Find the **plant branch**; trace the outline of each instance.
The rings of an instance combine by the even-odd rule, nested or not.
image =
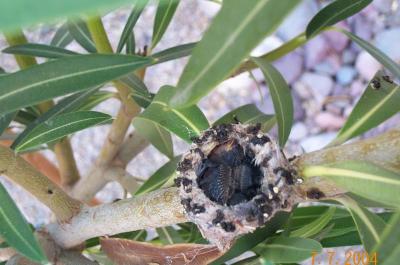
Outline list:
[[[20,185],[53,211],[57,218],[61,222],[70,220],[73,216],[79,212],[82,206],[80,202],[71,198],[62,190],[22,158],[14,153],[11,149],[0,145],[0,173],[7,176],[12,181]]]
[[[121,160],[118,157],[119,152],[123,146],[123,140],[131,124],[132,119],[140,112],[140,107],[132,100],[130,89],[118,81],[114,81],[114,84],[118,91],[121,101],[121,105],[117,115],[111,126],[109,133],[94,166],[87,177],[81,180],[74,188],[72,193],[77,198],[86,201],[92,198],[108,181],[105,177],[105,173],[109,167],[115,166],[114,160],[115,161]],[[112,53],[113,51],[107,36],[100,17],[93,17],[88,20],[87,25],[91,35],[95,43],[97,50],[102,53]],[[124,169],[128,161],[126,159],[122,161],[121,168]],[[143,79],[144,71],[139,72]],[[131,155],[132,158],[137,154],[133,152]],[[142,141],[139,137],[140,144],[141,146]],[[129,137],[134,141],[133,137]],[[135,138],[137,137],[135,133]]]
[[[187,221],[178,194],[177,188],[169,188],[152,192],[145,195],[119,201],[112,203],[84,209],[67,223],[58,223],[50,224],[47,228],[50,234],[57,244],[65,248],[70,248],[80,244],[90,238],[106,235],[112,235],[124,232],[133,231],[148,228],[153,228],[166,226]]]
[[[68,138],[64,138],[55,144],[54,150],[59,167],[61,178],[61,185],[64,187],[69,187],[79,180],[80,176],[73,154],[71,146]],[[18,31],[13,34],[5,34],[7,41],[10,45],[15,45],[26,44],[27,40],[25,36],[22,31]],[[22,69],[24,69],[37,64],[36,59],[33,57],[21,55],[14,55],[18,65]],[[43,113],[47,112],[50,108],[54,106],[54,102],[50,100],[38,104],[37,106],[40,112]]]
[[[128,163],[148,146],[148,141],[146,140],[137,133],[133,132],[126,138],[117,154],[111,163],[98,167],[93,167],[87,176],[81,179],[74,187],[71,192],[72,196],[83,201],[88,201],[111,180],[117,181],[126,189],[132,192],[137,186],[137,182],[134,178],[129,176],[125,171],[125,168]],[[116,170],[125,172],[119,175],[114,174]]]
[[[399,127],[372,138],[358,141],[348,144],[328,148],[305,154],[296,159],[293,164],[300,173],[305,166],[326,164],[351,160],[368,161],[382,167],[390,169],[397,172],[400,172],[400,127]]]
[[[187,221],[183,213],[183,208],[180,203],[180,198],[178,194],[177,188],[166,188],[134,198],[122,200],[115,203],[103,205],[91,208],[86,208],[73,218],[69,223],[57,224],[53,224],[48,227],[50,233],[55,239],[57,243],[64,247],[72,247],[81,243],[90,238],[105,235],[112,235],[124,232],[170,225]],[[300,156],[293,164],[300,173],[303,167],[311,165],[322,164],[355,159],[369,161],[376,163],[382,166],[389,167],[398,171],[400,170],[400,127],[373,138],[362,140],[349,144],[325,149]],[[307,196],[301,193],[312,187],[316,187],[325,193],[326,197],[333,197],[347,192],[340,189],[332,183],[320,178],[310,178],[305,180],[304,184],[299,185],[298,191],[301,198],[307,201]]]

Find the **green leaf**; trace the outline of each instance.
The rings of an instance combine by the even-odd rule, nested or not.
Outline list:
[[[292,237],[304,237],[304,238],[313,236],[318,233],[327,225],[334,215],[336,208],[334,207],[329,207],[327,211],[323,213],[320,217],[306,225],[290,233],[291,238]]]
[[[334,199],[343,204],[350,212],[357,227],[358,232],[362,241],[363,245],[368,252],[371,252],[373,246],[377,244],[381,240],[381,236],[384,230],[386,225],[384,221],[378,216],[359,205],[353,200],[349,197],[343,197]]]
[[[2,75],[6,74],[6,73],[3,68],[0,67],[0,75]]]
[[[95,44],[86,25],[86,23],[82,20],[76,20],[76,19],[68,22],[68,29],[70,33],[75,40],[77,42],[86,50],[90,53],[96,53],[97,51]]]
[[[110,92],[106,91],[100,91],[96,93],[91,95],[87,98],[86,99],[78,109],[81,111],[88,111],[92,109],[101,103],[115,96],[115,93]]]
[[[42,64],[33,66],[15,73],[0,77],[0,114],[11,112],[19,109],[28,106],[56,97],[83,90],[105,83],[146,65],[152,62],[147,58],[128,55],[112,55],[95,54],[91,55],[82,55],[66,57],[47,62]]]
[[[31,56],[35,57],[54,58],[56,58],[74,55],[78,55],[78,53],[62,48],[55,46],[48,45],[42,44],[27,43],[27,44],[16,45],[14,46],[8,47],[1,52],[5,53]]]
[[[262,123],[262,130],[266,131],[270,130],[275,124],[276,120],[274,115],[269,115],[262,112],[253,104],[247,104],[233,110],[225,115],[214,122],[214,125],[233,123],[237,121],[243,124],[251,124]]]
[[[65,47],[73,41],[73,37],[72,36],[69,32],[67,23],[64,23],[63,25],[59,27],[55,34],[50,43],[51,46],[61,47],[61,48]]]
[[[157,8],[154,25],[153,29],[152,42],[152,46],[151,44],[152,49],[154,48],[161,39],[167,28],[175,12],[180,0],[160,0]]]
[[[375,246],[370,254],[377,253],[379,257],[379,264],[388,265],[395,265],[399,263],[400,257],[400,246],[399,242],[400,234],[400,212],[397,212],[390,220],[382,234],[381,241]]]
[[[18,251],[18,252],[32,260],[43,263],[46,262],[47,259],[44,254],[37,241],[33,235],[31,229],[7,192],[1,183],[0,184],[0,234],[3,239],[12,247]]]
[[[314,16],[307,26],[306,33],[308,39],[318,34],[322,30],[327,27],[335,24],[340,21],[345,19],[359,12],[373,1],[371,0],[336,0],[323,8]]]
[[[290,133],[293,121],[293,102],[289,87],[285,80],[276,68],[274,67],[266,60],[255,57],[251,59],[259,66],[262,71],[264,75],[269,88],[273,103],[275,111],[278,127],[279,142],[281,147],[285,145]]]
[[[400,78],[400,66],[389,57],[378,49],[366,41],[353,34],[352,33],[340,28],[336,28],[332,27],[332,29],[342,33],[344,34],[366,51],[378,61],[386,68],[396,76],[396,78]]]
[[[156,229],[157,233],[158,234],[161,241],[164,245],[169,245],[179,243],[184,243],[184,241],[177,231],[172,227],[170,226],[168,227],[164,227],[158,228]]]
[[[155,122],[184,140],[190,143],[192,138],[198,136],[200,132],[208,128],[209,126],[208,122],[204,115],[197,106],[193,106],[181,109],[175,109],[169,106],[167,103],[175,92],[175,88],[168,86],[163,86],[159,91],[151,103],[142,114],[134,119],[147,119]]]
[[[329,146],[338,145],[375,127],[400,111],[400,89],[398,85],[389,82],[383,79],[383,74],[379,71],[369,84],[367,88],[357,103],[335,140],[330,143]],[[378,82],[380,87],[376,88],[374,83]]]
[[[133,29],[143,10],[147,4],[149,0],[135,0],[133,9],[122,32],[117,48],[117,53],[120,53],[127,42],[133,31]]]
[[[72,112],[64,114],[57,116],[50,120],[46,122],[39,125],[26,136],[19,144],[15,146],[15,151],[18,152],[26,151],[30,149],[56,140],[73,133],[90,127],[96,125],[104,123],[111,120],[111,116],[103,113],[91,111],[81,111],[79,112]]]
[[[63,18],[70,17],[75,17],[79,15],[96,12],[99,13],[113,9],[132,2],[132,0],[115,0],[111,1],[107,0],[83,1],[79,0],[73,0],[60,2],[51,0],[43,0],[39,2],[27,0],[17,0],[15,1],[0,1],[0,31],[7,30],[11,30],[42,22],[58,21]]]
[[[136,42],[134,33],[132,30],[132,32],[128,38],[127,37],[126,46],[126,54],[130,54],[134,55],[136,51],[135,52],[136,46]]]
[[[247,258],[237,262],[236,262],[231,265],[271,265],[265,261],[263,260],[265,259],[255,256],[253,257]]]
[[[377,166],[371,163],[355,161],[348,161],[344,162],[336,163],[325,165],[307,167],[302,171],[304,177],[318,176],[327,177],[343,188],[354,193],[367,198],[373,200],[397,207],[400,205],[400,176],[399,174]]]
[[[250,4],[246,1],[238,0],[232,0],[224,2],[221,10],[214,19],[201,41],[196,47],[177,85],[178,89],[176,94],[171,100],[171,106],[182,108],[196,103],[219,83],[227,77],[248,55],[265,36],[273,32],[285,17],[288,13],[289,14],[300,1],[282,0],[258,0]]]
[[[190,43],[176,46],[153,54],[152,57],[157,61],[154,63],[159,64],[168,61],[181,58],[188,56],[192,53],[193,48],[197,45],[197,42],[193,43]]]
[[[154,173],[149,179],[145,181],[141,187],[135,192],[135,195],[139,195],[153,191],[163,186],[171,177],[175,175],[177,165],[181,158],[181,156],[176,156],[165,164]]]
[[[14,119],[17,122],[24,125],[27,125],[32,122],[38,117],[36,116],[31,113],[24,110],[21,110],[17,112],[17,114]]]
[[[32,122],[30,122],[22,133],[20,133],[11,146],[12,149],[16,149],[14,148],[29,135],[29,133],[42,124],[55,117],[58,115],[65,113],[70,112],[78,108],[82,103],[100,88],[93,88],[86,91],[74,94],[62,100],[43,114],[41,115]]]
[[[137,132],[147,140],[162,153],[166,155],[168,158],[172,159],[174,155],[173,150],[173,145],[172,141],[171,134],[159,125],[151,120],[143,119],[134,119],[133,124]]]
[[[9,113],[8,113],[0,115],[0,135],[4,134],[3,133],[8,127],[12,121],[15,117],[16,116],[16,112],[11,112]]]
[[[285,212],[277,212],[271,220],[269,220],[265,226],[261,228],[258,228],[255,232],[244,235],[236,240],[235,244],[221,257],[212,263],[210,265],[220,265],[229,260],[236,257],[245,252],[252,249],[260,243],[269,237],[274,236],[277,230],[281,228],[289,217],[289,213]]]
[[[120,81],[128,87],[131,91],[133,100],[140,106],[144,108],[147,108],[150,104],[153,99],[153,94],[151,94],[148,90],[148,89],[141,79],[134,74],[130,74],[120,78]]]
[[[262,244],[256,248],[256,252],[266,259],[272,262],[277,263],[291,263],[300,262],[312,256],[313,253],[319,253],[322,251],[322,247],[319,242],[312,239],[303,238],[299,237],[283,237],[281,236],[270,239],[264,244]]]

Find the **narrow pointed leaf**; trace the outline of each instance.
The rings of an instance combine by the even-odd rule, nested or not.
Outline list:
[[[380,217],[364,208],[356,203],[355,201],[348,197],[344,197],[340,198],[334,198],[344,205],[350,212],[357,227],[359,235],[363,244],[363,245],[368,252],[371,252],[372,248],[381,240],[381,237],[386,225],[384,221]]]
[[[306,167],[303,171],[304,177],[319,176],[327,177],[334,181],[338,185],[347,190],[364,197],[396,207],[400,207],[400,193],[398,192],[400,189],[400,175],[396,173],[367,162],[348,161],[344,162],[326,165]]]
[[[93,1],[71,0],[62,2],[50,0],[35,1],[25,0],[19,0],[15,1],[0,1],[0,31],[7,30],[13,30],[42,22],[51,22],[58,21],[61,19],[69,17],[76,17],[79,15],[84,15],[96,13],[102,13],[131,3],[133,0],[99,0]],[[144,0],[136,0],[139,1],[146,1]]]
[[[177,85],[178,89],[176,94],[171,100],[172,107],[185,107],[196,103],[204,96],[229,75],[248,55],[265,36],[273,32],[285,17],[296,5],[300,1],[282,0],[253,0],[250,5],[248,1],[236,0],[231,0],[224,3],[221,10],[214,19],[201,41],[196,47]]]
[[[122,32],[117,48],[117,53],[120,53],[127,42],[133,31],[133,29],[143,10],[147,4],[149,0],[135,0],[133,9]]]
[[[15,146],[15,151],[18,152],[26,151],[30,149],[56,140],[78,131],[88,128],[92,126],[104,123],[112,119],[110,115],[103,113],[91,111],[81,111],[79,112],[72,112],[64,114],[57,116],[50,120],[46,122],[39,125],[26,136],[19,144]]]
[[[253,61],[259,66],[263,73],[267,82],[272,99],[274,107],[276,117],[278,125],[278,129],[279,141],[281,148],[285,145],[290,133],[293,121],[293,102],[289,87],[285,80],[276,68],[271,65],[268,61],[258,58],[253,58]]]
[[[120,81],[128,87],[131,91],[133,100],[140,106],[144,108],[147,108],[150,104],[153,99],[154,95],[149,92],[147,87],[141,79],[139,78],[134,74],[130,74],[120,78]]]
[[[158,228],[156,229],[157,233],[158,234],[161,241],[164,245],[170,245],[178,243],[184,243],[184,241],[177,231],[172,227],[168,226],[170,227],[166,227]]]
[[[8,127],[12,121],[15,117],[16,116],[16,112],[11,112],[9,113],[8,113],[0,115],[0,135],[4,134],[3,133]]]
[[[55,34],[50,43],[51,46],[61,47],[61,48],[65,47],[73,41],[73,37],[72,36],[69,32],[68,28],[67,23],[65,23],[59,27]]]
[[[11,146],[13,150],[22,141],[37,127],[49,120],[55,117],[64,113],[70,112],[76,109],[88,98],[98,90],[98,88],[93,88],[86,91],[74,94],[62,100],[55,105],[32,122],[28,124],[23,132],[19,134]]]
[[[300,262],[310,257],[313,252],[319,253],[322,251],[322,247],[319,242],[312,239],[303,238],[297,237],[284,237],[280,236],[267,241],[266,243],[262,244],[256,248],[256,252],[264,258],[272,262],[277,263],[291,263]]]
[[[265,114],[258,109],[254,104],[247,104],[233,110],[225,115],[214,122],[215,125],[227,123],[233,123],[238,121],[244,124],[251,124],[262,123],[262,128],[265,132],[269,130],[276,124],[275,116],[271,115]]]
[[[56,97],[88,89],[88,88],[99,85],[117,78],[150,63],[149,59],[141,57],[128,55],[108,55],[94,54],[92,55],[84,55],[65,57],[34,66],[0,78],[0,114],[6,113]]]
[[[82,20],[72,20],[68,22],[68,30],[75,40],[77,42],[86,50],[90,53],[96,53],[97,51],[96,47],[88,29],[85,22]]]
[[[329,146],[340,144],[373,128],[374,128],[400,111],[400,89],[399,85],[386,81],[382,72],[378,72],[370,82],[367,88],[357,103],[337,137]]]
[[[16,45],[14,46],[8,47],[1,52],[6,53],[20,55],[26,55],[35,57],[54,58],[64,57],[65,56],[78,55],[78,53],[62,48],[55,46],[48,45],[42,44],[27,43],[27,44]]]
[[[368,42],[353,34],[343,29],[339,28],[332,27],[332,29],[340,32],[344,34],[366,51],[378,61],[393,74],[396,78],[400,79],[400,66],[388,56],[384,53],[372,45]]]
[[[130,54],[133,55],[137,52],[135,50],[136,48],[136,44],[135,35],[133,31],[132,32],[128,38],[127,37],[126,46],[126,54]]]
[[[5,240],[7,244],[15,249],[20,253],[32,260],[39,262],[45,262],[46,258],[37,241],[33,235],[32,231],[28,224],[14,203],[14,202],[0,182],[0,232],[1,238]]]
[[[175,175],[177,165],[181,158],[181,156],[176,156],[165,164],[154,173],[149,179],[145,181],[141,187],[135,192],[135,195],[138,195],[150,192],[160,188],[161,187],[173,176]]]
[[[395,265],[399,263],[400,257],[400,246],[399,242],[400,234],[400,212],[397,212],[390,220],[383,232],[381,240],[373,249],[371,253],[377,253],[379,257],[379,264],[388,265]]]
[[[153,29],[152,42],[152,48],[154,48],[161,39],[167,28],[175,12],[180,0],[160,0],[157,8],[154,25]]]
[[[166,155],[168,158],[172,159],[174,154],[173,153],[173,145],[172,141],[171,134],[157,123],[150,120],[144,119],[136,119],[133,121],[133,125],[138,133],[151,143],[155,147],[162,153]]]
[[[313,236],[321,231],[329,222],[332,218],[335,212],[336,208],[334,207],[330,207],[327,211],[320,216],[320,217],[306,225],[290,233],[291,238],[292,237],[304,237],[304,238]]]
[[[14,119],[17,122],[24,125],[27,125],[32,122],[36,119],[37,119],[37,116],[31,114],[31,113],[24,110],[19,110],[21,111],[17,111],[17,114]]]
[[[191,138],[198,136],[201,132],[209,127],[208,122],[201,110],[196,106],[179,109],[175,109],[169,106],[167,103],[175,92],[177,90],[172,87],[164,86],[159,91],[151,103],[142,114],[135,118],[138,119],[147,119],[155,122],[178,136],[187,142],[191,142]]]
[[[308,39],[306,38],[305,33],[301,33],[301,34],[286,42],[280,46],[273,50],[261,56],[257,57],[255,57],[270,62],[271,62],[275,61],[291,52],[301,46],[307,43]],[[240,66],[235,72],[234,75],[240,74],[240,73],[248,71],[258,67],[256,63],[252,60],[248,60],[243,63]]]
[[[340,21],[345,19],[359,12],[373,1],[371,0],[336,0],[323,8],[314,16],[307,26],[306,32],[307,38],[317,35],[320,31],[327,27],[335,24]]]
[[[168,61],[181,58],[188,56],[192,53],[193,48],[197,45],[197,42],[193,43],[190,43],[176,46],[153,54],[152,57],[157,61],[154,63],[159,64]]]
[[[111,98],[115,97],[115,93],[110,92],[106,91],[99,91],[99,92],[88,95],[90,96],[84,99],[86,100],[81,103],[83,104],[79,106],[78,110],[81,111],[88,111],[92,109],[101,103]]]

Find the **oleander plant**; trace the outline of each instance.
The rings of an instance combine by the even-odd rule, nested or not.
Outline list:
[[[0,264],[227,264],[300,264],[318,264],[315,258],[327,248],[358,246],[363,251],[347,253],[341,264],[397,265],[400,259],[400,126],[374,137],[352,139],[374,128],[400,111],[400,90],[396,80],[400,80],[400,66],[380,50],[348,30],[334,25],[366,8],[373,0],[330,0],[309,22],[303,33],[267,53],[254,57],[249,54],[267,37],[272,34],[301,1],[289,0],[227,0],[213,1],[219,10],[198,42],[181,44],[161,51],[153,52],[166,31],[179,4],[180,0],[42,1],[17,0],[0,2],[0,29],[9,45],[1,53],[13,55],[20,69],[14,72],[7,72],[0,68],[0,174],[25,189],[51,210],[55,219],[39,228],[28,223],[5,188],[0,184]],[[384,71],[378,71],[363,92],[335,139],[323,149],[293,157],[286,155],[285,146],[292,127],[294,112],[291,88],[272,63],[326,31],[335,31],[349,38],[352,43],[368,53],[384,66]],[[252,103],[233,110],[214,122],[208,121],[197,103],[223,81],[258,68],[262,71],[272,99],[274,113],[264,113]],[[104,126],[106,135],[101,150],[87,175],[81,177],[69,139],[76,133],[95,126]],[[149,91],[144,80],[146,69],[187,56],[188,61],[177,83],[160,87],[155,94]],[[143,182],[127,173],[126,165],[151,144],[170,160]],[[122,6],[129,6],[131,12],[120,35],[117,47],[113,50],[102,22],[102,15]],[[138,47],[133,31],[142,11],[151,5],[156,9],[152,37],[146,47]],[[49,44],[28,43],[22,29],[40,23],[55,23],[60,26]],[[93,197],[110,181],[117,181],[128,194],[127,198],[109,203],[102,203]],[[115,117],[92,109],[110,98],[119,99],[120,107]],[[172,134],[191,144],[186,153],[174,155]],[[44,148],[54,152],[57,168],[40,153]],[[66,48],[73,40],[80,45],[79,52]],[[277,140],[268,133],[274,126],[277,131]],[[327,264],[337,264],[328,251]]]

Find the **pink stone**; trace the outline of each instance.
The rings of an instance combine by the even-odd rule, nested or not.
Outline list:
[[[346,119],[340,116],[338,116],[328,112],[321,112],[315,117],[315,121],[318,126],[322,129],[329,130],[336,130],[340,129],[343,125],[345,123]]]

